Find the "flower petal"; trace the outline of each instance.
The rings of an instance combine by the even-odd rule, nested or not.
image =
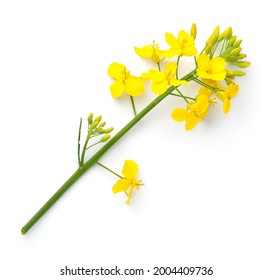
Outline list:
[[[140,57],[145,58],[150,58],[153,54],[153,48],[150,46],[145,46],[142,48],[134,47],[134,49],[137,55],[138,54]]]
[[[119,79],[123,77],[124,75],[124,74],[126,67],[122,64],[118,64],[120,63],[113,62],[108,68],[108,74],[111,78],[115,79]]]
[[[183,54],[181,55],[190,56],[195,56],[197,53],[197,49],[193,44],[192,46],[186,47],[183,49],[181,53]]]
[[[165,79],[165,77],[164,73],[163,73],[160,71],[151,69],[150,71],[149,69],[148,75],[149,79],[150,79],[155,82],[160,82]]]
[[[125,179],[119,179],[114,185],[112,189],[113,193],[116,194],[116,193],[125,191],[129,188],[130,184],[130,181]]]
[[[165,67],[164,71],[166,75],[170,75],[172,76],[176,73],[177,65],[175,62],[172,62],[168,63]]]
[[[119,79],[117,80],[113,83],[111,84],[110,89],[112,96],[112,97],[116,98],[120,97],[123,93],[125,89],[125,87],[122,79]]]
[[[188,41],[189,37],[193,37],[191,36],[189,36],[189,35],[186,31],[182,30],[180,30],[178,34],[178,41],[180,42],[184,41]]]
[[[231,105],[230,99],[229,98],[225,98],[224,100],[223,107],[223,112],[226,114],[230,111]]]
[[[197,57],[198,68],[200,68],[204,70],[206,70],[206,68],[210,66],[210,59],[206,54],[202,54]]]
[[[173,34],[166,32],[165,35],[165,39],[168,45],[169,45],[173,48],[178,48],[178,42],[176,38],[175,38]]]
[[[185,121],[188,117],[190,113],[186,110],[182,108],[177,108],[172,111],[171,116],[174,120],[178,122]]]
[[[236,84],[233,83],[229,85],[227,91],[227,93],[228,97],[233,98],[236,96],[239,90],[239,86],[240,85]]]
[[[170,84],[174,86],[178,86],[182,84],[183,85],[187,85],[187,81],[183,80],[178,80],[174,78],[170,79]]]
[[[165,79],[159,82],[155,82],[153,81],[151,85],[151,89],[154,93],[158,94],[162,94],[167,90],[168,86],[168,81]]]
[[[185,128],[188,132],[188,130],[192,130],[197,124],[198,122],[198,118],[192,113],[191,112],[189,116],[186,120]]]
[[[129,95],[134,96],[138,96],[142,94],[144,90],[144,83],[142,78],[136,77],[129,77],[125,82],[125,90]]]
[[[225,71],[226,63],[226,62],[223,58],[219,57],[216,57],[211,60],[211,68],[213,73],[217,73],[220,72]]]
[[[181,52],[179,48],[170,48],[169,50],[165,50],[163,53],[163,56],[166,58],[171,58],[175,56],[180,55]]]
[[[135,180],[137,176],[138,172],[138,165],[132,160],[125,160],[125,162],[124,164],[122,173],[124,177],[130,180]]]

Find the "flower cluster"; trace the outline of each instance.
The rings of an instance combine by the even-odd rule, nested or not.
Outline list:
[[[231,100],[238,94],[239,86],[234,81],[235,77],[244,76],[246,73],[233,67],[244,68],[250,66],[250,62],[244,60],[247,54],[243,54],[241,46],[242,40],[237,40],[237,36],[233,35],[232,28],[230,27],[220,33],[220,28],[217,26],[207,40],[204,48],[199,53],[195,45],[195,41],[197,32],[195,23],[193,24],[189,33],[181,29],[176,36],[166,31],[165,38],[168,48],[160,49],[160,46],[153,41],[152,45],[134,48],[136,54],[145,59],[151,59],[156,65],[158,69],[150,69],[137,76],[132,76],[124,65],[114,62],[109,66],[108,73],[115,81],[111,86],[111,92],[113,97],[119,97],[124,91],[132,97],[140,95],[144,92],[144,81],[148,79],[151,83],[151,90],[156,94],[164,94],[172,85],[173,89],[169,94],[182,98],[185,102],[186,108],[175,108],[171,115],[174,120],[178,122],[185,121],[185,130],[191,130],[206,117],[209,107],[217,103],[216,99],[222,102],[222,107],[225,114],[229,112],[231,107]],[[195,63],[195,68],[191,73],[190,77],[186,79],[178,77],[180,60],[183,56],[194,57]],[[194,96],[185,96],[180,88],[181,86],[185,86],[190,82],[198,83],[200,86],[198,93]],[[175,57],[177,62],[172,62]]]

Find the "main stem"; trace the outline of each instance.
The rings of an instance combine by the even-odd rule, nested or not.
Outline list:
[[[78,168],[74,173],[57,191],[40,209],[25,225],[21,230],[21,234],[26,234],[33,226],[55,203],[70,187],[77,180],[92,166],[126,133],[136,124],[157,105],[173,91],[177,88],[171,85],[164,94],[160,95],[155,99],[137,115],[126,125],[114,136],[98,151],[85,163]],[[181,80],[189,80],[195,73],[195,69],[193,71],[184,76]]]

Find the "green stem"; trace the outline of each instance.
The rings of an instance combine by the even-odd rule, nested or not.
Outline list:
[[[161,67],[159,62],[157,64],[159,72],[160,70],[161,72]]]
[[[201,81],[196,78],[192,78],[192,80],[201,85],[213,91],[214,92],[216,92],[216,89]]]
[[[25,225],[21,230],[21,234],[26,234],[41,217],[46,213],[65,192],[92,166],[117,142],[148,113],[164,99],[177,87],[172,86],[167,89],[165,93],[160,95],[156,98],[148,105],[136,116],[126,125],[114,136],[99,150],[85,163],[78,168],[75,172],[60,188],[40,209]],[[188,80],[194,75],[196,70],[193,70],[182,78],[182,80]],[[82,157],[81,160],[82,163]]]
[[[176,90],[184,100],[188,103],[189,103],[186,97],[182,94],[178,88],[176,88]]]
[[[78,135],[78,161],[79,167],[81,165],[80,156],[80,144],[81,132],[82,122],[82,118],[80,118],[79,130]]]
[[[136,109],[133,97],[131,95],[130,97],[133,109],[134,115],[135,117],[137,114]]]
[[[170,93],[170,95],[175,96],[180,98],[184,98],[192,100],[196,101],[195,100],[197,99],[187,96],[181,96],[180,94]]]
[[[86,148],[85,150],[87,150],[96,145],[102,142],[101,141],[101,140],[87,147]]]
[[[123,179],[123,177],[112,170],[104,165],[97,161],[96,163],[102,167],[110,172],[120,178]]]
[[[179,65],[179,61],[181,57],[182,56],[178,56],[177,61],[176,65],[177,63],[176,73],[176,79],[178,79],[178,73]]]
[[[81,159],[80,164],[80,166],[83,166],[84,164],[85,155],[87,148],[88,143],[91,135],[90,131],[89,131],[86,137],[86,138],[82,151]]]

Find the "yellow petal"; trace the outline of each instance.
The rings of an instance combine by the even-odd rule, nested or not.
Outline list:
[[[134,47],[136,54],[138,54],[140,57],[145,58],[150,58],[153,54],[153,48],[150,46],[145,46],[142,48]]]
[[[231,102],[230,102],[229,98],[225,98],[224,100],[223,107],[223,111],[226,115],[230,110],[231,106]]]
[[[192,113],[191,112],[189,116],[186,120],[185,129],[188,130],[186,131],[191,130],[197,125],[198,121],[197,117]]]
[[[165,39],[168,45],[169,45],[173,48],[178,48],[178,42],[176,38],[175,38],[173,34],[166,32],[165,35]]]
[[[138,96],[142,94],[144,90],[144,83],[142,79],[143,78],[133,77],[129,77],[125,82],[125,90],[129,95],[134,96]]]
[[[175,62],[172,62],[168,63],[165,67],[164,71],[166,75],[172,75],[172,76],[176,73],[177,65]]]
[[[149,69],[148,75],[149,79],[150,79],[155,82],[160,82],[165,79],[165,77],[164,73],[160,72],[161,71],[151,69],[150,71]]]
[[[226,62],[223,58],[219,57],[216,57],[211,60],[211,69],[213,73],[217,73],[220,72],[225,71],[226,63]]]
[[[167,90],[168,86],[168,81],[165,79],[159,82],[152,82],[151,86],[151,90],[155,93],[158,94],[162,94]]]
[[[207,73],[205,70],[204,68],[204,70],[201,68],[197,68],[197,74],[200,78],[204,79],[213,80],[212,77],[212,75]]]
[[[125,87],[122,79],[119,79],[117,80],[113,83],[111,84],[110,89],[112,96],[112,97],[116,98],[120,97],[123,93],[125,89]]]
[[[132,160],[125,160],[125,164],[124,164],[122,173],[124,177],[130,180],[136,179],[138,172],[138,165]]]
[[[116,193],[126,191],[128,189],[130,185],[130,181],[125,179],[122,179],[118,180],[115,184],[112,189],[113,193],[116,194]]]
[[[186,31],[182,30],[180,30],[178,34],[178,41],[180,42],[184,41],[188,41],[189,37],[193,37],[191,36],[189,36],[189,35]]]
[[[122,78],[126,69],[126,67],[122,64],[118,64],[120,63],[113,62],[108,68],[108,74],[111,78],[115,79],[119,79]]]
[[[203,54],[202,54],[198,56],[197,59],[198,66],[199,68],[203,68],[205,69],[210,66],[210,59],[207,55]]]
[[[190,113],[186,110],[182,108],[177,108],[172,111],[171,116],[174,120],[178,122],[185,121],[188,117]]]
[[[169,50],[165,50],[163,53],[163,56],[166,58],[171,58],[175,56],[180,55],[181,52],[179,48],[170,48]]]
[[[170,79],[170,84],[174,86],[185,85],[187,85],[187,81],[183,80],[178,80],[174,78]]]
[[[217,81],[224,80],[226,76],[226,72],[225,70],[217,73],[214,73],[210,74],[210,79]]]
[[[227,89],[227,92],[226,93],[228,97],[233,98],[236,96],[239,90],[239,86],[240,85],[236,84],[233,83],[229,85]]]
[[[182,51],[182,55],[189,56],[195,56],[197,53],[197,48],[195,46],[191,46],[189,47],[185,47]]]

